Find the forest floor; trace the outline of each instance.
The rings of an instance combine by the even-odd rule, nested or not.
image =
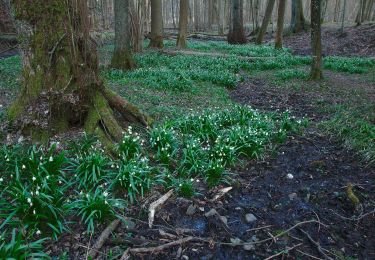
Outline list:
[[[151,78],[152,86],[141,86],[124,80],[129,75],[115,74],[107,78],[111,87],[143,108],[159,121],[169,117],[179,117],[191,109],[198,110],[208,107],[226,107],[238,103],[271,112],[288,110],[297,118],[307,117],[310,123],[302,134],[294,134],[283,144],[259,160],[244,160],[230,171],[234,174],[232,183],[209,190],[203,186],[198,188],[199,195],[189,199],[174,195],[156,213],[153,229],[148,228],[147,206],[166,192],[158,188],[129,208],[128,221],[130,229],[122,225],[112,234],[101,249],[99,256],[104,259],[119,259],[126,248],[151,247],[147,253],[135,255],[137,259],[326,259],[375,259],[375,227],[375,165],[370,163],[373,154],[359,151],[369,142],[375,139],[367,129],[375,125],[375,67],[370,68],[366,73],[358,74],[325,70],[325,79],[317,83],[306,79],[309,67],[300,64],[296,68],[281,68],[251,71],[241,70],[237,75],[243,79],[230,89],[207,82],[194,82],[195,88],[190,92],[156,88],[156,80]],[[83,225],[76,224],[69,233],[62,235],[60,239],[47,244],[45,250],[52,255],[60,255],[65,251],[71,258],[84,259],[100,233],[88,237]],[[5,69],[7,77],[0,85],[0,118],[16,94],[19,86],[20,60],[10,58],[0,71]],[[296,54],[308,54],[308,34],[284,39]],[[333,51],[334,41],[327,50],[327,55],[346,55],[363,56],[374,55],[370,46],[366,50],[356,47]],[[179,240],[189,238],[188,242],[159,251],[152,247]],[[173,87],[185,87],[173,83],[184,79],[180,73],[177,78],[165,79]],[[361,203],[354,205],[350,199],[352,193],[347,190],[352,184],[353,192]],[[215,195],[229,187],[219,198]],[[297,42],[293,47],[290,42]],[[97,229],[104,230],[104,225]],[[364,35],[368,38],[375,35]]]

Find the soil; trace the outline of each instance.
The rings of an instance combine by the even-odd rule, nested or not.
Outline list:
[[[274,259],[346,259],[350,257],[358,259],[375,259],[375,210],[375,168],[364,164],[356,155],[325,135],[315,125],[328,117],[319,111],[313,101],[323,94],[319,91],[290,90],[272,85],[261,79],[248,78],[231,93],[232,98],[242,104],[248,104],[261,110],[289,110],[297,117],[308,117],[312,123],[302,134],[293,136],[283,145],[277,149],[277,153],[261,160],[246,161],[243,166],[232,170],[236,175],[230,191],[217,200],[211,201],[225,185],[209,191],[204,187],[199,188],[200,196],[190,200],[177,197],[172,198],[157,212],[153,229],[148,228],[147,217],[147,205],[162,195],[156,191],[146,200],[139,204],[144,206],[131,208],[135,228],[128,230],[122,227],[117,230],[115,236],[108,240],[102,252],[107,256],[109,252],[121,254],[126,246],[135,247],[149,247],[161,245],[188,236],[194,236],[196,240],[179,246],[175,246],[161,251],[135,255],[135,259],[263,259],[279,253]],[[347,191],[349,184],[353,185],[353,191],[360,201],[360,205],[354,205],[349,198]],[[346,76],[337,76],[327,75],[328,80],[344,82]],[[257,244],[246,247],[237,243],[254,242]],[[327,95],[331,102],[340,102],[337,97]],[[246,220],[247,214],[253,214],[256,220]],[[211,216],[205,215],[213,209],[217,212]],[[279,235],[290,228],[290,232]]]
[[[353,56],[364,57],[375,57],[375,24],[361,25],[363,26],[345,28],[344,33],[342,33],[338,27],[329,27],[325,26],[322,29],[323,56],[344,56],[349,57]],[[310,32],[304,32],[285,37],[283,43],[285,47],[291,48],[294,54],[303,56],[312,54],[310,44]]]

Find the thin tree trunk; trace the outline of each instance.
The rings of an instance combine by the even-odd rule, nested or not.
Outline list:
[[[150,42],[149,47],[158,48],[163,48],[163,17],[162,0],[151,0],[151,38]]]
[[[225,1],[227,0],[219,0],[218,3],[218,11],[219,15],[218,22],[218,31],[219,35],[224,35],[225,31],[226,24],[225,23]]]
[[[201,21],[200,16],[201,18],[200,13],[200,0],[194,0],[194,18],[195,30],[198,31],[200,30],[200,25]]]
[[[344,5],[342,13],[341,29],[341,32],[343,35],[344,31],[344,26],[345,20],[346,10],[347,0],[344,0]]]
[[[321,0],[312,0],[311,3],[311,45],[313,53],[313,61],[312,61],[310,77],[313,80],[319,80],[323,78],[322,67],[322,53],[321,30]]]
[[[180,0],[180,6],[179,25],[179,32],[177,40],[177,47],[182,48],[186,48],[187,45],[186,40],[188,20],[189,0]]]
[[[293,33],[297,33],[303,30],[306,30],[306,23],[304,15],[302,0],[292,0],[292,8],[291,25],[291,29]]]
[[[256,44],[261,44],[263,41],[264,36],[267,30],[267,28],[270,22],[273,10],[275,4],[275,0],[268,0],[264,18],[260,29],[258,35],[256,39]]]
[[[286,5],[286,0],[279,0],[278,13],[277,27],[275,43],[275,48],[278,49],[282,49],[282,41],[283,35],[284,21]]]
[[[233,44],[244,44],[247,42],[246,37],[244,33],[243,22],[243,1],[241,0],[232,0],[232,6],[231,11],[232,9],[231,21],[230,30],[228,36],[228,43]]]
[[[334,20],[332,21],[337,22],[339,21],[339,13],[341,12],[339,12],[341,4],[341,0],[336,0],[335,4],[334,13]]]
[[[132,41],[131,36],[130,19],[129,15],[130,11],[130,0],[115,0],[114,13],[115,11],[115,49],[112,57],[111,66],[114,68],[124,70],[129,70],[135,68],[135,62],[132,56],[131,43]]]

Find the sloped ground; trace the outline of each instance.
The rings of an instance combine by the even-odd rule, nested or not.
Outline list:
[[[361,25],[363,26],[345,28],[343,35],[337,26],[336,28],[329,27],[323,27],[322,31],[323,53],[326,56],[345,56],[350,57],[354,56],[363,57],[375,57],[375,24]],[[284,46],[292,49],[294,54],[299,55],[311,55],[310,32],[303,32],[295,35],[288,36],[284,38]]]

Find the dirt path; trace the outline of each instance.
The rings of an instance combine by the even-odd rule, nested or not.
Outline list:
[[[375,167],[365,167],[356,156],[325,136],[316,128],[315,123],[325,119],[325,116],[316,111],[313,101],[319,94],[302,91],[296,92],[278,88],[258,79],[248,79],[231,93],[232,98],[242,104],[248,104],[263,110],[290,109],[297,117],[306,116],[312,120],[312,124],[303,135],[295,135],[279,148],[277,154],[261,161],[249,161],[245,166],[235,170],[237,180],[232,190],[221,198],[213,202],[211,200],[223,186],[209,192],[202,188],[200,196],[191,200],[180,198],[171,198],[156,215],[154,229],[148,229],[147,217],[141,214],[139,218],[145,222],[135,220],[136,227],[129,242],[129,231],[122,228],[116,233],[117,241],[126,241],[133,247],[146,247],[155,246],[186,237],[191,236],[199,239],[185,244],[167,249],[157,253],[138,254],[135,258],[144,259],[264,259],[276,254],[275,259],[287,256],[290,259],[308,259],[312,257],[319,259],[338,259],[342,257],[351,257],[359,259],[375,259],[375,211]],[[362,205],[356,208],[348,198],[347,189],[349,182],[353,185],[354,194],[359,198]],[[113,249],[113,241],[107,245],[107,250]],[[251,241],[252,245],[236,245]],[[296,227],[284,234],[282,232],[292,227]]]

